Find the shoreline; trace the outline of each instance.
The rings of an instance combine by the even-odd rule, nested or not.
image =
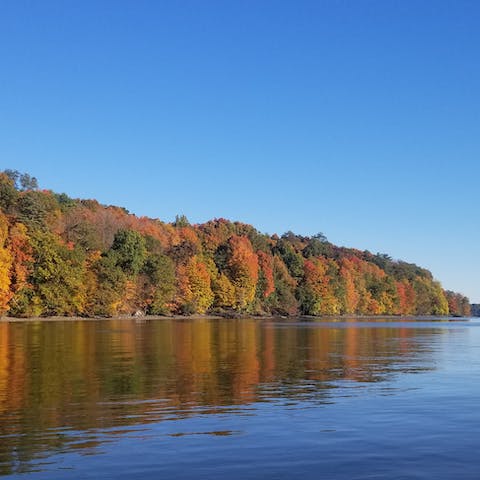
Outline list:
[[[123,315],[111,317],[52,316],[40,317],[10,317],[6,316],[0,317],[0,323],[44,322],[59,322],[92,321],[127,320],[135,320],[139,322],[155,320],[239,320],[247,319],[262,320],[274,319],[277,320],[290,320],[294,319],[302,321],[321,320],[359,320],[374,319],[403,320],[436,321],[440,320],[457,321],[465,321],[473,319],[477,317],[459,317],[440,315],[437,316],[433,315],[409,315],[405,316],[399,315],[357,315],[353,314],[333,315],[316,316],[300,315],[250,315],[246,314],[230,315],[208,314],[194,314],[190,315],[171,315],[167,316],[157,315],[144,315],[140,316],[128,315]]]

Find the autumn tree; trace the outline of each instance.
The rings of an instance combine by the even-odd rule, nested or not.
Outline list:
[[[13,259],[10,251],[7,247],[8,231],[8,222],[7,217],[0,212],[0,314],[1,314],[8,310],[8,304],[12,296],[10,288],[11,281],[10,272]]]
[[[438,283],[427,278],[423,277],[417,277],[412,284],[415,292],[416,302],[416,309],[415,313],[418,315],[448,315],[448,303],[443,291]]]
[[[214,306],[224,309],[225,308],[233,308],[235,304],[235,288],[229,279],[224,273],[220,273],[213,279],[212,284],[212,288],[214,295]]]
[[[20,291],[17,312],[23,315],[75,315],[82,314],[86,298],[85,297],[84,278],[85,274],[84,265],[84,258],[82,253],[59,243],[56,237],[49,232],[35,231],[32,235],[32,254],[35,266],[29,276],[28,281],[31,287]]]
[[[257,295],[260,300],[265,299],[275,291],[274,277],[273,272],[273,257],[263,251],[257,251],[259,270],[259,274],[257,286]]]
[[[205,313],[209,307],[213,304],[214,296],[211,286],[211,277],[205,264],[198,256],[194,256],[184,265],[179,266],[177,270],[178,289],[177,292],[177,302],[180,312],[185,313]]]
[[[306,260],[304,266],[304,275],[299,288],[298,296],[302,313],[310,315],[322,315],[335,314],[339,313],[340,309],[339,303],[335,296],[332,283],[332,275],[328,273],[329,263],[328,259],[323,257],[319,257],[314,259]]]
[[[0,173],[0,208],[6,213],[11,213],[17,202],[19,194],[15,187],[14,183],[11,178],[4,173]]]
[[[333,251],[333,247],[331,243],[327,240],[326,236],[322,233],[318,233],[311,238],[307,240],[307,245],[302,252],[304,257],[307,258],[325,256],[327,257],[331,255]]]
[[[295,279],[290,274],[285,264],[280,257],[276,255],[273,262],[273,271],[275,291],[266,299],[266,303],[272,313],[283,315],[293,315],[297,314],[299,309],[297,300],[295,294],[297,283]]]
[[[411,315],[415,313],[416,301],[416,295],[413,286],[409,283],[407,279],[402,279],[401,281],[397,281],[396,284],[398,299],[399,299],[397,311],[395,313],[402,315]]]
[[[258,278],[258,258],[254,251],[248,238],[234,235],[228,241],[229,253],[227,263],[227,267],[228,275],[235,289],[235,308],[242,310],[246,310],[250,307],[254,300],[256,287]]]
[[[462,295],[449,290],[444,293],[448,304],[449,315],[461,317],[462,316],[470,316],[471,312],[470,303],[468,299]]]
[[[26,227],[20,223],[16,223],[10,228],[8,242],[8,248],[12,257],[12,262],[10,272],[11,284],[10,286],[12,298],[10,302],[10,312],[15,314],[18,301],[17,295],[24,289],[29,288],[28,279],[33,267],[32,249]]]
[[[303,275],[304,270],[303,267],[303,260],[302,255],[295,251],[293,245],[286,239],[289,238],[288,231],[277,243],[275,247],[274,252],[278,254],[282,259],[289,271],[290,275],[294,278],[300,279]]]
[[[339,299],[341,304],[341,313],[351,314],[356,313],[360,298],[359,292],[357,291],[355,281],[358,274],[355,268],[354,262],[348,258],[344,258],[340,260],[339,267],[340,268],[339,273],[341,280],[343,283],[343,296]]]

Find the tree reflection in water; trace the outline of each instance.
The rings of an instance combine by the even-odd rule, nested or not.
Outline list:
[[[335,402],[336,395],[354,395],[359,387],[388,379],[397,372],[416,372],[432,368],[431,349],[425,339],[445,331],[432,326],[428,328],[382,323],[365,326],[354,321],[334,323],[244,319],[240,320],[111,320],[93,321],[0,323],[0,474],[28,471],[41,459],[53,453],[69,451],[95,452],[98,447],[120,435],[128,434],[133,425],[137,431],[147,424],[209,413],[242,414],[255,402]],[[228,436],[228,431],[202,432]]]

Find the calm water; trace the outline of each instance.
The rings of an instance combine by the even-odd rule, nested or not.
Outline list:
[[[37,479],[101,478],[184,479],[450,479],[480,479],[480,459],[477,452],[480,434],[480,322],[351,321],[231,320],[150,320],[105,320],[60,322],[0,323],[0,475]]]

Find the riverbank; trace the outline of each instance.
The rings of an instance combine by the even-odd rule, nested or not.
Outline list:
[[[129,315],[110,317],[91,317],[69,316],[57,316],[35,317],[20,318],[18,317],[0,317],[0,322],[46,322],[57,321],[88,321],[111,320],[135,320],[139,321],[150,320],[176,320],[187,319],[191,320],[204,319],[218,319],[227,318],[227,317],[216,315],[207,315],[196,314],[187,316],[179,315],[166,316],[154,315],[135,316]]]
[[[475,317],[431,316],[374,315],[352,315],[310,316],[302,315],[294,316],[272,315],[259,315],[237,314],[233,315],[203,314],[193,314],[191,315],[172,315],[168,316],[154,315],[144,315],[140,316],[128,315],[123,315],[112,317],[49,316],[43,317],[29,317],[25,318],[13,317],[0,317],[0,322],[8,323],[23,322],[54,322],[67,321],[71,322],[78,321],[120,320],[135,320],[139,322],[155,320],[196,320],[215,319],[219,320],[223,319],[240,320],[244,319],[265,320],[271,319],[282,320],[294,319],[308,321],[323,319],[332,321],[359,320],[375,319],[415,321],[437,321],[441,320],[456,321],[472,320]]]

